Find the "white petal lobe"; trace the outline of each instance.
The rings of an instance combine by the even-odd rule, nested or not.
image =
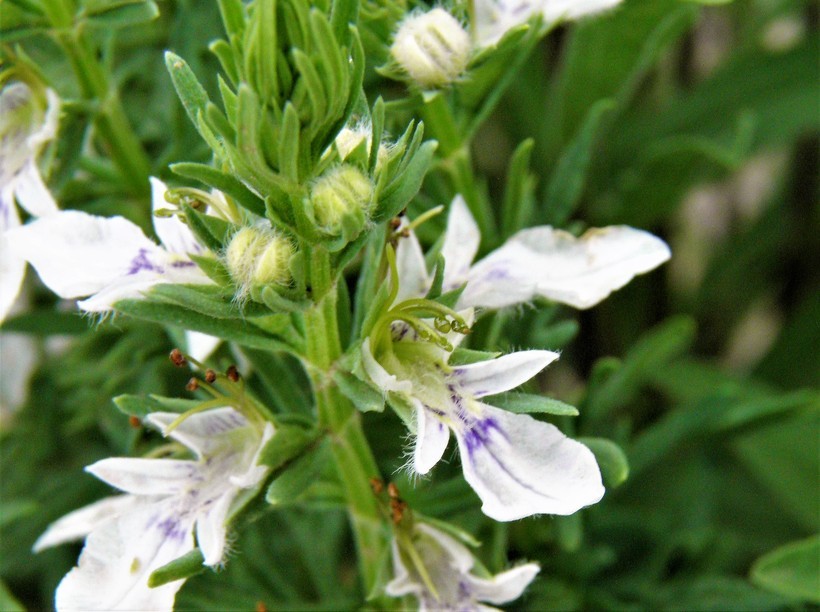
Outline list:
[[[471,428],[456,430],[465,478],[483,501],[482,511],[488,516],[499,521],[510,521],[536,514],[552,514],[567,515],[600,500],[604,493],[600,472],[594,456],[587,447],[566,437],[555,427],[522,414],[515,414],[482,404],[483,415]]]
[[[27,260],[34,266],[44,283],[62,298],[74,298],[96,293],[121,278],[154,268],[164,259],[164,253],[133,223],[121,217],[103,218],[76,211],[64,211],[38,219],[8,233],[12,251]]]
[[[470,266],[478,250],[481,238],[478,226],[461,195],[457,195],[452,201],[444,240],[441,252],[445,260],[445,273],[443,287],[444,292],[455,289],[467,281]]]
[[[450,437],[450,430],[442,421],[437,418],[430,408],[424,406],[415,399],[417,420],[417,435],[414,453],[414,470],[420,474],[426,474],[435,465],[439,462],[445,451]]]
[[[507,354],[495,359],[475,363],[454,368],[453,373],[464,391],[476,398],[497,394],[517,387],[533,377],[550,363],[559,357],[558,353],[540,350],[532,350]]]

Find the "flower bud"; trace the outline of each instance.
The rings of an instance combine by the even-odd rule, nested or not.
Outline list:
[[[370,154],[372,137],[372,128],[369,123],[363,122],[351,127],[346,127],[342,129],[336,137],[334,143],[341,159],[344,160],[364,141],[368,155]],[[382,143],[380,143],[378,148],[377,157],[377,168],[386,161],[389,154],[390,145]]]
[[[446,85],[455,80],[466,68],[471,53],[471,43],[469,35],[459,21],[443,9],[436,8],[426,13],[411,15],[401,23],[390,51],[393,58],[417,84],[425,88],[434,88]]]
[[[261,285],[278,284],[283,285],[289,283],[291,278],[289,263],[293,253],[293,247],[289,240],[281,236],[274,235],[257,259],[252,280],[254,285]]]
[[[267,228],[253,227],[244,227],[234,234],[225,252],[225,262],[231,276],[240,288],[240,295],[244,295],[254,286],[269,284],[287,284],[291,279],[289,265],[293,251],[293,247],[288,239]]]
[[[350,165],[341,165],[325,173],[312,185],[310,198],[317,224],[328,234],[337,235],[341,233],[345,217],[356,219],[363,225],[365,213],[369,212],[374,189],[371,180],[357,168]]]

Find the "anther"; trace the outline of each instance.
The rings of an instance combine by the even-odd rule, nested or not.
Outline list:
[[[388,484],[388,494],[391,499],[399,499],[399,491],[395,483],[392,482]]]
[[[268,608],[266,607],[265,603],[261,601],[257,601],[255,605],[255,612],[268,612]]]
[[[240,378],[240,375],[235,365],[230,365],[226,372],[226,375],[229,380],[233,382],[238,382]]]
[[[371,477],[369,481],[371,488],[376,495],[380,495],[384,489],[384,482],[380,479],[375,477]]]
[[[178,348],[174,348],[171,352],[169,356],[172,363],[177,367],[183,367],[187,365],[187,361],[182,353]]]
[[[213,383],[216,379],[216,374],[214,370],[210,369],[208,369],[205,374],[205,381],[209,383]]]
[[[199,388],[199,381],[195,377],[191,377],[186,385],[185,389],[192,392],[195,391]]]
[[[391,230],[395,231],[396,230],[400,227],[401,223],[401,218],[400,220],[397,216],[396,218],[391,219],[389,224],[391,229]]]
[[[404,516],[404,513],[407,508],[407,504],[403,500],[397,499],[391,499],[390,505],[391,509],[393,523],[397,525],[401,522]]]
[[[129,424],[132,428],[137,429],[141,427],[142,423],[142,422],[138,417],[134,415],[130,415],[128,420]]]

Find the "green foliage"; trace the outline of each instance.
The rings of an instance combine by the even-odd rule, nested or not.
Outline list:
[[[225,340],[202,366],[221,372],[238,363],[242,401],[263,405],[278,429],[260,455],[271,474],[231,527],[230,554],[224,572],[204,567],[198,549],[152,573],[153,585],[189,577],[177,599],[177,609],[388,609],[396,601],[365,598],[390,578],[389,519],[378,514],[370,488],[356,489],[357,476],[388,476],[413,512],[470,544],[488,572],[498,572],[525,558],[541,563],[541,574],[515,609],[803,609],[820,603],[817,535],[820,502],[818,326],[817,97],[815,10],[798,0],[770,3],[661,0],[628,0],[611,12],[545,33],[536,21],[512,29],[494,47],[477,50],[462,78],[438,93],[412,91],[380,75],[396,25],[408,8],[404,2],[267,0],[101,1],[12,0],[2,4],[3,65],[55,88],[64,100],[59,134],[40,159],[46,182],[63,208],[132,219],[149,230],[148,175],[157,175],[224,193],[229,216],[201,207],[188,187],[180,188],[180,216],[208,251],[193,258],[216,285],[158,285],[118,304],[109,320],[84,319],[46,293],[29,273],[30,308],[5,320],[1,337],[30,340],[37,365],[25,404],[1,415],[0,430],[0,609],[48,609],[58,580],[76,563],[76,546],[33,555],[30,547],[50,522],[111,492],[81,470],[102,457],[151,454],[166,441],[140,421],[155,411],[187,412],[212,399],[204,389],[185,394],[186,380],[205,373],[171,366],[166,356],[189,329]],[[386,391],[372,386],[356,357],[392,297],[384,246],[400,239],[391,221],[406,210],[410,221],[462,193],[483,232],[478,259],[527,226],[550,224],[579,235],[589,225],[630,224],[667,238],[674,254],[667,267],[634,281],[598,307],[579,313],[543,301],[498,312],[480,312],[472,332],[450,358],[450,366],[485,361],[513,348],[562,350],[561,359],[524,389],[488,398],[489,404],[551,422],[595,453],[607,491],[601,503],[570,517],[537,517],[500,525],[484,517],[456,459],[442,462],[423,480],[407,475],[408,427],[385,406]],[[269,224],[294,244],[290,284],[255,287],[240,298],[225,265],[225,247],[239,227]],[[309,195],[318,178],[345,162],[371,181],[374,195],[357,221],[331,237],[319,229]],[[431,300],[454,307],[462,291],[444,286],[447,263],[439,254],[445,213],[414,229],[430,254]],[[368,547],[380,554],[362,583],[356,552]],[[336,138],[367,125],[363,138],[344,150]],[[362,445],[372,449],[372,465],[353,452]],[[789,23],[793,39],[776,38]],[[364,501],[344,514],[351,497]]]

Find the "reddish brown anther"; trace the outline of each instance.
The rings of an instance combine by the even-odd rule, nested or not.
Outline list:
[[[396,230],[400,227],[401,223],[400,219],[396,217],[390,220],[390,226],[391,230]]]
[[[398,500],[399,498],[399,493],[398,489],[395,484],[392,482],[388,484],[388,494],[390,498],[394,500]]]
[[[192,377],[188,382],[186,385],[185,389],[192,392],[195,391],[199,388],[199,383],[198,379]]]
[[[399,499],[391,499],[390,504],[393,524],[399,524],[402,520],[405,512],[407,508],[407,503]]]
[[[213,369],[208,369],[205,374],[205,381],[209,383],[213,383],[216,379],[216,374]]]
[[[178,348],[174,348],[171,352],[169,356],[171,361],[175,366],[179,367],[183,367],[187,365],[187,361],[182,353]]]
[[[371,477],[369,481],[371,487],[375,495],[381,494],[384,489],[384,482],[380,479],[375,477]]]
[[[240,378],[239,373],[235,365],[231,365],[227,370],[226,375],[231,382],[238,382]]]
[[[255,612],[268,612],[268,609],[263,601],[257,601],[255,605]]]
[[[141,427],[142,423],[142,422],[138,417],[134,415],[130,415],[128,420],[131,427],[136,429]]]

